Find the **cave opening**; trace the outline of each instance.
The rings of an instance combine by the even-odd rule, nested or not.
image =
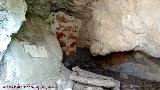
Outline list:
[[[86,48],[78,47],[77,43],[79,43],[78,40],[79,39],[77,27],[76,25],[73,25],[77,22],[72,22],[71,24],[67,24],[65,23],[72,21],[66,20],[71,17],[67,15],[62,12],[56,16],[59,25],[55,24],[56,21],[52,20],[51,24],[50,22],[51,28],[51,33],[55,35],[58,41],[63,52],[63,58],[62,62],[64,66],[72,70],[72,68],[77,66],[84,70],[92,72],[97,74],[100,75],[113,77],[121,82],[121,89],[124,90],[128,88],[132,88],[140,90],[152,89],[154,87],[158,88],[157,90],[159,89],[158,85],[160,85],[160,83],[155,81],[159,79],[155,78],[158,76],[157,72],[159,72],[159,68],[155,67],[159,67],[160,63],[158,58],[154,58],[143,53],[138,51],[130,50],[132,51],[118,52],[113,52],[109,54],[103,56],[101,55],[93,56],[89,48]],[[30,23],[22,26],[22,30],[19,31],[18,34],[16,34],[11,38],[16,39],[22,41],[29,41],[31,45],[35,45],[40,44],[42,47],[43,43],[41,44],[38,43],[43,42],[43,30],[40,29],[42,32],[38,32],[39,28],[38,29],[39,25],[38,24],[36,25],[35,23],[37,22],[35,19],[35,21],[32,28],[32,23],[30,26]],[[37,53],[40,55],[32,54],[38,52],[33,52],[31,49],[35,49],[32,47],[29,52],[26,53],[30,53],[30,56],[38,58],[40,57],[44,58],[45,57],[44,53]],[[33,17],[27,16],[27,20],[31,22],[32,22]],[[36,50],[38,51],[39,46],[35,48],[37,48]],[[108,88],[104,88],[104,90],[108,90]],[[34,28],[34,24],[37,26]],[[83,23],[81,27],[83,27]],[[74,53],[71,52],[74,51]],[[43,52],[45,51],[40,51]]]
[[[132,88],[140,90],[151,89],[154,87],[156,87],[158,88],[156,90],[160,89],[157,86],[158,85],[160,84],[160,83],[156,82],[153,81],[156,80],[156,78],[152,78],[153,75],[154,77],[154,74],[148,75],[148,73],[156,73],[155,67],[151,67],[156,64],[158,65],[160,64],[159,59],[160,58],[154,58],[142,52],[138,51],[134,51],[118,52],[114,52],[104,56],[98,55],[99,56],[94,56],[90,53],[90,49],[86,48],[82,48],[78,47],[77,50],[77,54],[76,59],[66,58],[64,55],[63,63],[65,66],[71,70],[72,70],[72,68],[77,66],[87,71],[93,72],[100,75],[113,77],[121,82],[121,89],[124,90],[128,89],[130,90]],[[149,87],[147,86],[150,85]],[[104,89],[107,90],[109,89]],[[133,85],[135,86],[132,86]]]
[[[159,17],[157,14],[155,7],[159,7],[160,5],[155,2],[157,0],[151,1],[135,2],[123,0],[122,1],[100,0],[14,0],[4,0],[0,2],[0,18],[1,16],[0,25],[0,90],[2,85],[34,85],[42,88],[37,90],[44,90],[42,86],[49,87],[53,87],[53,90],[160,90],[160,59],[159,36],[159,26],[157,21]],[[150,10],[153,14],[148,13]],[[76,89],[80,87],[84,89]],[[145,12],[149,15],[144,15]],[[28,90],[34,90],[32,89],[25,89]],[[156,6],[153,8],[150,6]]]

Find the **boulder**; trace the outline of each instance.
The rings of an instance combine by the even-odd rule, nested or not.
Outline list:
[[[159,48],[160,42],[160,25],[159,27],[160,21],[159,22],[160,16],[159,17],[160,8],[160,1],[158,0],[128,0],[99,0],[92,3],[92,9],[91,7],[92,13],[92,17],[87,21],[84,20],[82,25],[82,29],[80,30],[79,39],[79,46],[82,47],[89,47],[93,55],[104,55],[108,54],[112,52],[116,52],[123,51],[121,52],[133,50],[136,51],[141,51],[145,53],[154,57],[160,57],[160,46]]]
[[[0,59],[2,58],[3,54],[2,54],[7,48],[7,47],[11,40],[11,36],[12,34],[17,32],[19,29],[22,23],[25,19],[26,9],[27,11],[27,6],[24,0],[3,0],[1,1],[0,2]]]
[[[25,85],[38,83],[46,79],[51,76],[54,77],[60,70],[61,63],[63,56],[63,54],[58,41],[54,35],[50,33],[50,29],[49,25],[40,18],[38,17],[29,17],[21,29],[20,32],[19,31],[13,40],[12,40],[5,54],[3,59],[3,63],[5,63],[4,67],[4,77],[5,75],[4,81],[12,82],[16,84],[18,84]]]

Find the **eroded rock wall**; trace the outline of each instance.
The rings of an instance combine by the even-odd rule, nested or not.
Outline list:
[[[49,15],[51,11],[51,5],[50,1],[52,0],[26,0],[26,1],[28,8],[27,6],[28,11],[27,9],[27,14],[28,14],[32,16],[40,16],[42,18],[47,18]]]
[[[160,1],[158,0],[126,0],[97,0],[99,1],[95,1],[92,5],[92,14],[93,16],[89,21],[83,22],[82,26],[83,26],[81,30],[80,29],[79,40],[79,46],[82,47],[89,47],[93,55],[105,55],[111,53],[111,52],[128,51],[132,50],[145,52],[146,53],[154,57],[160,57],[160,49],[159,45],[160,45],[159,41],[160,39],[159,24],[160,24],[159,20],[160,18],[158,14],[159,14],[160,10]]]
[[[43,81],[47,79],[52,76],[52,77],[56,77],[57,73],[59,73],[61,65],[63,65],[61,63],[63,56],[63,54],[58,41],[56,37],[51,33],[50,34],[50,30],[49,23],[48,25],[45,21],[38,17],[27,17],[27,20],[21,29],[15,37],[11,42],[5,54],[3,59],[3,63],[5,63],[4,68],[4,72],[0,73],[4,76],[3,80],[5,80],[2,82],[12,82],[10,83],[25,85],[38,83]]]
[[[53,34],[54,32],[56,36],[60,43],[60,44],[65,56],[67,56],[71,58],[76,58],[77,50],[77,45],[79,30],[81,26],[81,22],[83,22],[79,19],[69,15],[63,12],[58,12],[54,14],[52,18],[54,19],[50,21],[51,25],[51,30]]]
[[[22,23],[25,19],[26,9],[27,11],[27,6],[24,0],[1,0],[0,3],[0,61],[2,57],[4,52],[7,48],[7,47],[11,40],[11,36],[12,34],[17,32],[22,24]]]

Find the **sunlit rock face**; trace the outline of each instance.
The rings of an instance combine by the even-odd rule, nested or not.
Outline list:
[[[11,37],[12,33],[16,33],[19,29],[22,23],[25,19],[25,17],[27,6],[24,0],[1,0],[0,3],[0,52],[1,56],[0,54],[0,60],[3,55],[2,54],[7,48],[7,47],[11,40]]]
[[[90,49],[93,55],[104,55],[108,54],[112,52],[125,51],[133,50],[137,51],[142,51],[154,57],[160,57],[160,24],[160,15],[159,17],[160,9],[160,1],[158,0],[97,0],[99,1],[95,1],[92,5],[92,15],[93,17],[88,21],[83,23],[82,28],[80,31],[79,38],[79,46],[84,47],[90,47]]]
[[[38,83],[49,78],[50,77],[56,77],[58,72],[60,71],[60,67],[63,55],[63,54],[58,41],[56,37],[50,32],[50,26],[45,21],[38,17],[28,17],[26,20],[25,24],[23,25],[21,29],[14,38],[11,42],[7,50],[6,49],[6,54],[5,54],[3,59],[3,63],[5,63],[4,68],[3,76],[6,76],[2,79],[4,80],[3,82],[7,81],[10,82],[17,84],[25,84],[25,85]]]

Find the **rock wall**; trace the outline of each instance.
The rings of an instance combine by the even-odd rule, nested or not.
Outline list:
[[[154,57],[160,57],[160,20],[159,22],[160,16],[159,17],[160,9],[160,0],[93,0],[26,0],[28,7],[27,15],[28,17],[26,22],[23,27],[10,43],[12,33],[16,33],[19,29],[22,23],[25,19],[26,9],[26,4],[24,0],[2,0],[0,3],[0,61],[3,56],[3,61],[4,62],[0,63],[0,67],[4,67],[0,71],[0,76],[5,76],[1,78],[6,82],[8,81],[17,84],[31,84],[40,82],[47,78],[51,75],[54,76],[59,71],[62,60],[62,54],[61,47],[63,51],[67,56],[75,57],[77,42],[79,47],[88,47],[93,55],[106,55],[112,52],[123,52],[132,50],[137,51],[141,51],[150,55]],[[128,72],[137,76],[143,77],[141,71],[143,72],[147,71],[146,77],[152,80],[156,80],[156,77],[160,78],[157,73],[160,73],[159,66],[148,60],[146,63],[148,63],[147,66],[143,65],[135,64],[134,65],[130,63],[121,65],[121,66],[111,68],[115,71],[124,68],[123,72]],[[90,59],[87,55],[83,55],[85,51],[82,51],[77,58],[77,60],[81,60],[78,58],[83,58],[83,60]],[[49,23],[44,21],[49,17]],[[143,70],[136,72],[142,66]],[[136,60],[140,60],[139,58],[135,58]],[[115,63],[117,59],[112,61]],[[4,53],[5,49],[6,51],[5,56]],[[10,42],[9,48],[7,47]],[[146,60],[150,58],[144,58]],[[135,71],[135,67],[138,67]],[[49,16],[51,14],[51,19]]]
[[[152,1],[150,0],[142,0],[138,1],[136,0],[134,1],[130,0],[128,1],[124,0],[120,1],[98,0],[92,0],[88,1],[82,0],[47,0],[41,1],[43,0],[34,1],[30,0],[26,0],[27,3],[29,7],[28,8],[28,14],[29,14],[33,16],[35,15],[40,16],[44,18],[47,18],[51,12],[63,11],[64,12],[80,19],[83,21],[81,29],[79,35],[78,46],[81,47],[86,47],[90,48],[93,55],[104,55],[108,54],[112,52],[127,51],[133,50],[138,51],[142,51],[154,57],[160,57],[159,50],[159,29],[159,20],[158,22],[159,16],[158,17],[159,9],[159,1],[157,0]]]
[[[41,82],[45,80],[50,76],[55,77],[60,70],[62,58],[63,58],[63,54],[58,41],[55,36],[51,33],[50,32],[50,26],[45,21],[38,17],[27,17],[27,20],[21,29],[17,34],[13,40],[11,42],[5,54],[3,59],[3,63],[5,63],[4,68],[4,72],[0,73],[4,76],[3,80],[5,80],[2,82],[11,82],[15,84],[19,84],[24,85],[33,84]]]
[[[95,64],[96,67],[106,69],[104,70],[109,70],[118,72],[125,73],[129,75],[135,76],[140,78],[148,80],[155,81],[159,82],[160,80],[160,75],[159,77],[160,71],[160,64],[159,59],[151,57],[149,57],[146,55],[140,52],[130,51],[126,52],[120,52],[112,53],[108,55],[104,56],[98,56],[92,57],[92,61],[91,59],[90,62],[94,61],[94,64],[91,65],[93,65]],[[127,78],[129,79],[129,77],[124,77]]]
[[[7,48],[7,47],[11,40],[11,36],[12,34],[17,32],[19,29],[22,23],[25,19],[26,9],[27,11],[27,6],[24,0],[4,0],[0,1],[0,61],[2,57],[4,53],[4,52]]]
[[[49,15],[51,11],[51,5],[50,1],[52,0],[25,0],[27,4],[27,10],[28,8],[27,13],[28,14],[32,16],[40,16],[42,18],[47,18]]]
[[[79,30],[81,26],[81,22],[82,22],[81,20],[72,16],[65,14],[67,13],[61,12],[56,12],[58,13],[54,13],[56,14],[52,17],[53,19],[51,23],[51,29],[52,33],[55,33],[58,40],[59,40],[60,44],[65,56],[67,56],[71,58],[75,58],[77,53],[76,51],[77,47],[77,42],[78,38]]]
[[[160,24],[159,20],[160,18],[158,14],[159,14],[160,10],[160,1],[158,0],[126,0],[98,0],[93,3],[91,8],[92,12],[92,16],[89,21],[84,21],[82,25],[83,26],[81,30],[80,29],[79,40],[79,46],[82,47],[89,47],[93,55],[105,55],[111,53],[111,52],[128,51],[132,50],[145,52],[146,53],[154,57],[160,57],[160,46],[159,48],[160,42],[160,37],[159,24]]]

